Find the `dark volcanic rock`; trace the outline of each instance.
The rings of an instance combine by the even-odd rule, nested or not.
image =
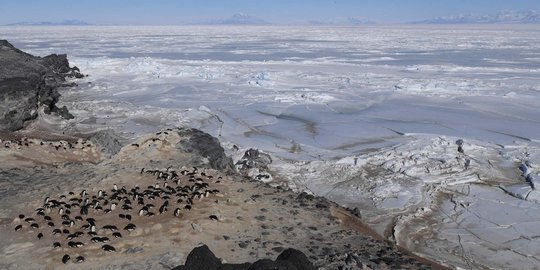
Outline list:
[[[221,260],[217,258],[207,246],[203,244],[203,246],[195,248],[187,257],[185,265],[174,268],[173,270],[255,270],[272,270],[276,269],[281,270],[314,270],[315,268],[304,253],[294,249],[288,249],[282,252],[275,261],[264,259],[257,261],[253,264],[249,263],[239,264],[221,264]]]
[[[221,265],[221,260],[217,258],[207,246],[203,245],[192,250],[188,256],[185,265],[185,269],[196,270],[207,270],[218,269]]]
[[[74,118],[65,107],[59,109],[56,105],[60,96],[57,89],[65,84],[65,77],[81,77],[78,68],[70,68],[66,55],[50,55],[42,58],[33,56],[23,52],[15,47],[5,40],[0,40],[0,130],[14,131],[22,128],[25,121],[34,119],[38,117],[38,109],[41,107],[45,113],[56,113],[65,118]]]
[[[180,128],[177,131],[180,136],[185,138],[176,145],[176,149],[190,153],[194,153],[208,160],[210,167],[227,173],[231,173],[235,171],[232,159],[226,155],[218,139],[202,131],[191,128]],[[202,161],[195,161],[194,159],[193,164],[195,165],[205,163]]]
[[[293,265],[298,269],[313,270],[315,270],[315,267],[313,265],[309,260],[305,254],[297,250],[290,248],[285,250],[277,257],[277,261],[287,261]]]

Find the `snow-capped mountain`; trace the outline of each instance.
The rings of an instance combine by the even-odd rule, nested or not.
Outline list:
[[[343,18],[339,17],[339,18],[324,20],[309,21],[309,24],[316,25],[369,25],[376,24],[375,22],[365,18],[351,17]]]
[[[51,26],[70,25],[74,26],[79,25],[77,26],[86,25],[90,25],[89,23],[79,20],[63,20],[65,21],[57,22],[21,22],[9,24],[11,26],[16,26],[14,25],[23,26]]]
[[[507,11],[492,15],[461,14],[447,17],[441,17],[422,21],[414,22],[412,23],[425,24],[499,24],[533,24],[540,23],[540,12],[534,11]]]
[[[237,13],[230,17],[225,19],[214,20],[200,23],[200,24],[221,25],[269,25],[270,23],[261,19],[253,17],[247,14],[243,13]]]

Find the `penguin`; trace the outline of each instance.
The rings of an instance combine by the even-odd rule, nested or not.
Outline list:
[[[100,240],[100,242],[105,243],[109,242],[111,240],[107,237],[101,237]]]
[[[24,221],[28,223],[32,223],[35,222],[35,219],[31,218],[26,218]]]
[[[166,212],[167,210],[167,209],[166,205],[162,205],[159,209],[159,213],[160,215]]]
[[[83,189],[83,191],[81,191],[80,196],[83,197],[87,195],[86,189]]]
[[[180,208],[176,208],[174,212],[174,216],[177,217],[180,215]]]
[[[210,220],[218,221],[219,220],[217,216],[215,215],[211,215],[209,216]]]
[[[61,234],[63,232],[59,229],[54,229],[53,231],[53,235]]]
[[[31,228],[38,229],[39,227],[40,226],[36,223],[32,223],[31,226]]]
[[[117,184],[114,184],[113,187],[113,191],[118,191],[118,187]]]
[[[25,215],[21,214],[17,217],[21,220],[23,220],[25,217]]]
[[[49,222],[46,224],[50,227],[55,227],[55,224],[53,222]]]
[[[122,236],[120,232],[114,232],[112,235],[116,238],[122,238]]]
[[[22,229],[22,225],[18,225],[15,227],[15,231],[18,231]]]
[[[44,200],[43,206],[44,205],[46,205],[49,201],[50,198],[48,197],[47,196]]]
[[[116,226],[112,225],[106,225],[102,227],[104,228],[102,229],[107,229],[111,231],[118,231],[118,228]]]
[[[127,225],[124,227],[124,230],[126,230],[130,232],[136,229],[136,225],[131,223]]]
[[[71,258],[68,254],[65,254],[62,258],[62,262],[63,264],[67,264],[68,262]]]
[[[116,250],[113,246],[107,245],[103,245],[102,248],[104,251],[109,252],[116,252]]]
[[[54,241],[53,246],[54,249],[62,247],[60,246],[62,245],[58,242],[55,242]]]
[[[38,239],[42,239],[44,237],[43,233],[40,232],[37,236]]]
[[[103,192],[104,191],[100,190],[98,192],[98,197],[103,197]]]
[[[80,210],[80,215],[88,215],[88,206],[84,205],[86,206],[82,206]]]
[[[75,262],[77,263],[81,263],[85,261],[85,258],[82,256],[78,256],[77,258],[76,256]]]

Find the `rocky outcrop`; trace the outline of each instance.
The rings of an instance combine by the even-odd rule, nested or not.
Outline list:
[[[221,260],[217,258],[207,246],[203,245],[192,250],[188,256],[185,265],[174,268],[173,270],[227,270],[231,269],[240,270],[272,270],[276,269],[283,270],[314,270],[315,268],[303,252],[290,248],[285,250],[279,255],[275,261],[267,259],[259,260],[252,264],[251,263],[237,264],[222,264]]]
[[[26,53],[16,48],[5,40],[0,40],[0,130],[14,131],[22,128],[25,121],[34,119],[38,117],[38,109],[41,107],[46,114],[55,113],[67,119],[73,118],[66,107],[58,108],[56,105],[60,96],[57,90],[59,87],[66,86],[66,78],[69,77],[81,78],[83,76],[77,67],[70,68],[66,55],[57,55],[55,54],[44,57],[36,57]]]
[[[243,175],[258,181],[268,182],[272,181],[272,176],[269,172],[268,166],[273,162],[271,156],[256,149],[250,148],[244,154],[240,160],[235,163],[237,169],[239,173]]]
[[[120,142],[122,138],[116,134],[112,129],[98,131],[92,134],[89,139],[98,149],[100,152],[104,153],[109,156],[113,156],[119,152],[124,145]]]
[[[222,171],[227,173],[231,173],[235,171],[232,159],[226,155],[218,139],[200,130],[191,128],[178,128],[176,131],[181,138],[180,142],[176,145],[176,149],[184,152],[196,154],[195,156],[199,156],[205,159],[208,162],[200,161],[193,161],[195,166],[199,163],[208,163],[211,168]]]

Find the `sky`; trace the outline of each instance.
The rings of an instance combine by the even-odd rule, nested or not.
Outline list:
[[[395,23],[415,21],[464,13],[481,14],[493,14],[501,11],[514,10],[535,10],[540,11],[540,0],[0,0],[0,24],[23,22],[61,21],[69,19],[77,19],[93,24],[178,24],[193,23],[226,18],[236,13],[244,13],[276,24],[296,24],[311,21],[325,21],[351,17],[367,19],[381,23]]]

